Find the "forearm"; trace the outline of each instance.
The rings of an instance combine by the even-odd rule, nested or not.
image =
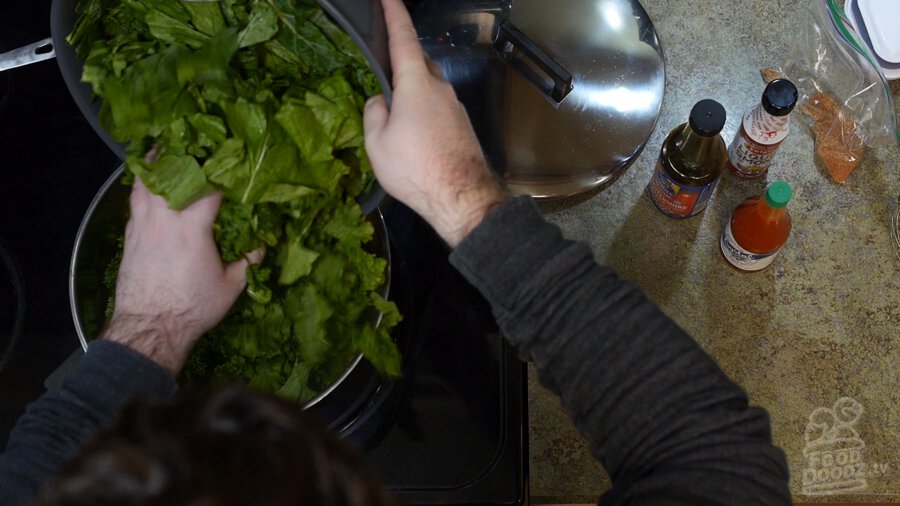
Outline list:
[[[128,348],[163,368],[170,376],[175,377],[179,374],[197,337],[189,336],[186,340],[180,336],[181,332],[173,322],[178,320],[169,314],[149,315],[122,314],[118,310],[101,336],[102,340],[112,342]]]
[[[544,222],[531,201],[518,199],[497,209],[461,243],[450,259],[491,302],[500,327],[525,358],[533,362],[543,383],[562,397],[563,403],[612,477],[614,486],[603,503],[665,503],[678,497],[688,503],[729,502],[732,493],[741,492],[749,503],[770,504],[789,503],[784,453],[772,446],[766,412],[748,407],[745,393],[728,379],[707,354],[634,286],[619,279],[611,270],[598,265],[585,245],[564,240],[557,228]]]
[[[0,504],[12,506],[29,503],[44,485],[50,481],[64,462],[75,455],[86,439],[110,419],[130,400],[138,396],[170,396],[177,388],[172,377],[156,364],[131,350],[110,342],[98,341],[93,343],[77,368],[69,375],[60,389],[47,392],[28,408],[11,433],[6,452],[0,456]]]

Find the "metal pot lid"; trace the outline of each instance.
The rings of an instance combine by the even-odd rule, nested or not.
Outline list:
[[[564,0],[466,1],[426,0],[414,11],[414,20],[425,50],[445,74],[468,111],[491,166],[504,175],[512,191],[545,199],[578,194],[614,181],[640,154],[658,119],[665,88],[664,58],[654,27],[643,7],[636,0]]]

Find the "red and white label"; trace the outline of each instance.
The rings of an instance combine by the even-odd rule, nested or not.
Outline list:
[[[729,162],[739,176],[749,178],[759,177],[765,174],[775,155],[780,144],[789,134],[790,116],[774,116],[769,114],[760,106],[755,106],[743,118],[742,125],[733,139],[728,149]]]

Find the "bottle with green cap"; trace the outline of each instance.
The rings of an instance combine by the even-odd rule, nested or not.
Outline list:
[[[766,86],[759,103],[749,109],[743,117],[741,124],[728,148],[728,169],[742,179],[755,179],[765,175],[778,149],[790,132],[790,114],[798,101],[798,90],[792,82],[786,79],[775,79]]]
[[[732,266],[743,271],[759,271],[769,266],[788,239],[792,226],[791,218],[786,206],[792,197],[792,188],[787,182],[778,181],[771,184],[763,195],[749,197],[735,208],[721,237],[720,246],[723,257]]]
[[[653,176],[648,187],[649,196],[657,208],[668,216],[676,218],[687,218],[698,214],[704,210],[724,169],[727,158],[727,149],[720,133],[725,123],[726,115],[724,107],[714,100],[706,99],[696,103],[690,112],[689,121],[674,128],[664,140]]]

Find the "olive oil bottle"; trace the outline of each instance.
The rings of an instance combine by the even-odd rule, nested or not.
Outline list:
[[[726,114],[724,107],[714,100],[706,99],[696,103],[690,112],[689,121],[674,128],[668,135],[663,143],[655,171],[649,186],[649,196],[657,208],[666,215],[675,218],[686,218],[697,215],[704,210],[722,173],[728,158],[726,146],[720,134],[725,122]]]

